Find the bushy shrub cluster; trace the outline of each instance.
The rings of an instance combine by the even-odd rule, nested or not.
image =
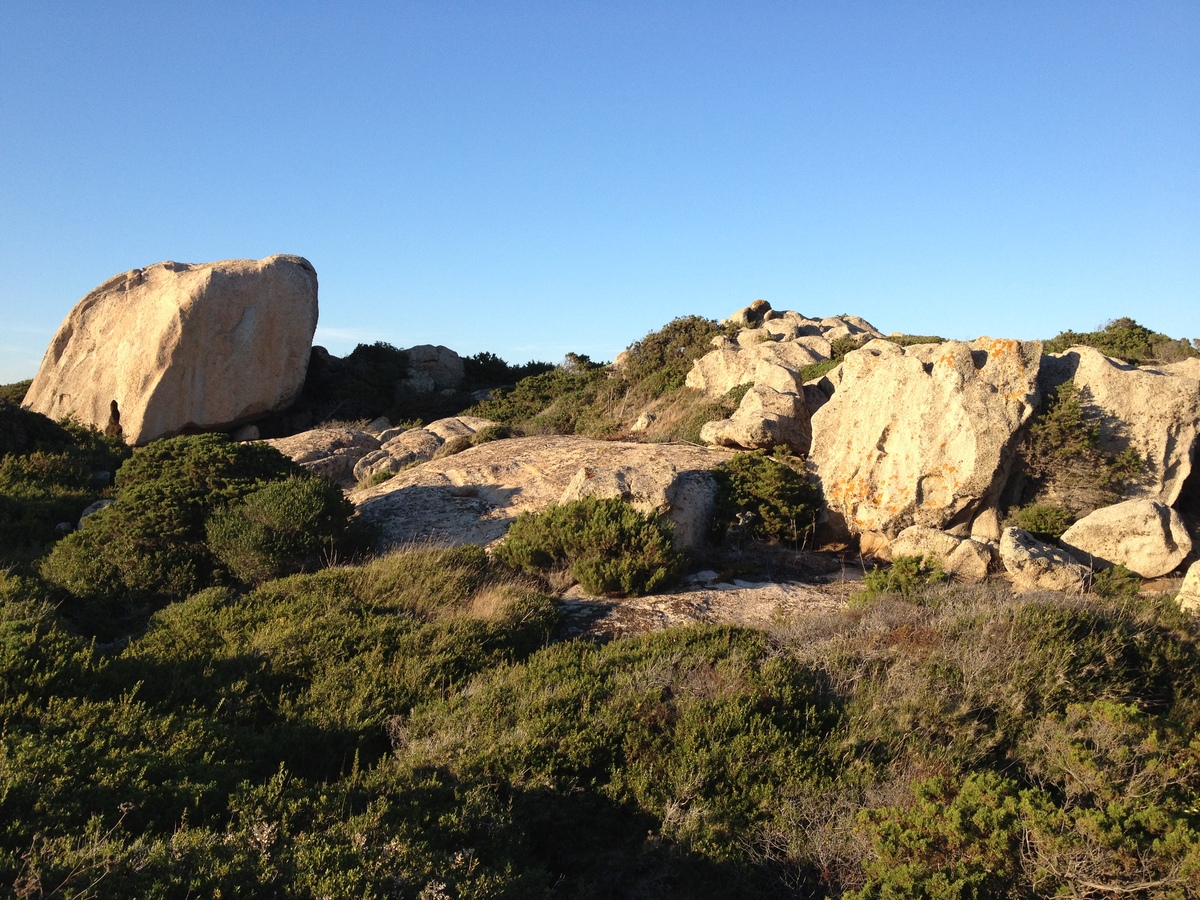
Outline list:
[[[0,565],[25,564],[43,553],[57,537],[57,524],[64,522],[74,525],[83,510],[108,492],[113,473],[130,452],[119,438],[104,436],[94,429],[71,422],[55,423],[46,417],[0,400]]]
[[[1088,346],[1096,348],[1106,355],[1136,365],[1151,363],[1167,363],[1191,357],[1200,356],[1200,349],[1184,339],[1176,340],[1164,334],[1152,332],[1128,316],[1108,321],[1098,331],[1081,333],[1068,330],[1042,343],[1046,353],[1060,353],[1074,346]]]
[[[553,363],[537,361],[530,361],[522,365],[511,365],[497,355],[485,351],[463,358],[466,387],[473,390],[514,385],[523,379],[551,371],[555,368]]]
[[[606,430],[604,417],[598,414],[598,399],[612,394],[612,389],[604,367],[587,361],[577,364],[572,371],[562,367],[523,379],[510,391],[503,392],[494,399],[481,402],[468,410],[468,414],[494,420],[516,428],[527,434],[567,434]]]
[[[891,594],[896,594],[909,599],[916,598],[927,589],[947,582],[950,578],[936,558],[921,556],[897,556],[889,566],[877,568],[864,574],[863,587],[856,596],[856,601],[869,601]]]
[[[1078,515],[1118,500],[1126,482],[1135,479],[1143,470],[1144,462],[1131,445],[1116,453],[1106,453],[1100,449],[1101,414],[1091,406],[1085,393],[1070,379],[1052,391],[1035,417],[1019,453],[1023,469],[1032,478],[1033,502],[1046,504],[1045,496],[1059,496],[1057,504],[1066,507],[1070,513]]]
[[[211,588],[156,613],[147,632],[106,653],[66,632],[32,583],[0,574],[0,885],[15,895],[196,896],[515,897],[883,897],[1192,896],[1200,859],[1200,649],[1196,624],[1166,602],[1013,596],[983,587],[949,591],[936,607],[891,596],[848,612],[803,617],[770,633],[729,628],[683,628],[610,642],[548,641],[558,613],[526,583],[509,581],[478,547],[410,552],[246,588]]]
[[[784,541],[800,547],[806,545],[814,532],[822,501],[820,491],[810,478],[802,460],[786,457],[777,458],[758,452],[736,454],[713,471],[719,484],[712,527],[717,537],[749,538]]]
[[[306,471],[266,444],[238,443],[218,433],[161,440],[141,449],[118,470],[114,504],[83,521],[83,527],[57,543],[41,565],[42,577],[69,595],[65,607],[85,627],[107,629],[164,601],[180,599],[220,580],[222,554],[237,574],[256,580],[305,567],[345,529],[350,510],[339,489],[318,484]],[[223,510],[210,532],[205,530],[211,516]],[[290,516],[299,516],[301,521],[288,524]]]
[[[1031,534],[1043,541],[1055,541],[1068,529],[1075,519],[1070,511],[1064,507],[1056,504],[1034,502],[1012,511],[1010,519],[1006,522]]]
[[[675,581],[683,570],[683,556],[675,549],[669,528],[654,516],[642,513],[621,498],[585,498],[578,501],[551,506],[541,512],[520,514],[495,552],[497,559],[522,572],[543,574],[555,570],[566,570],[588,593],[638,596],[662,589]]]
[[[681,388],[694,362],[712,349],[712,339],[728,331],[714,320],[694,315],[674,319],[664,327],[647,335],[627,348],[621,367],[621,375],[632,385],[640,385],[639,394],[651,397]]]

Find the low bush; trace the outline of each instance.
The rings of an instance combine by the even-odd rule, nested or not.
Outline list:
[[[1073,524],[1074,518],[1069,510],[1059,505],[1048,503],[1032,503],[1013,511],[1006,523],[1028,532],[1043,541],[1054,542]]]
[[[632,385],[644,385],[638,393],[648,398],[682,388],[694,362],[712,350],[712,338],[727,333],[727,329],[718,324],[715,320],[693,315],[674,319],[664,327],[647,335],[627,348],[621,367],[621,376]]]
[[[336,484],[317,478],[292,478],[285,481],[272,483],[249,493],[241,500],[215,512],[206,522],[205,530],[208,548],[219,561],[241,581],[255,585],[290,574],[315,569],[335,558],[339,544],[345,535],[354,508]]]
[[[555,570],[566,570],[589,593],[637,596],[657,591],[673,583],[682,571],[684,558],[674,547],[669,529],[655,517],[642,513],[622,499],[585,498],[578,501],[549,507],[538,513],[523,513],[517,518],[503,542],[495,550],[496,557],[507,565],[524,572],[542,574]]]
[[[60,540],[41,564],[42,577],[68,595],[64,608],[82,628],[101,631],[127,627],[161,603],[178,599],[221,580],[221,565],[207,543],[206,522],[216,511],[241,501],[270,482],[313,479],[310,474],[267,444],[238,443],[219,433],[160,440],[136,452],[117,472],[115,502],[100,513],[86,518],[81,529]],[[296,495],[289,499],[267,492],[255,507],[243,507],[242,538],[260,526],[259,539],[286,543],[280,514],[289,509],[295,512]],[[249,516],[269,517],[266,508],[274,506],[275,531],[269,539],[264,522],[254,525]],[[229,540],[235,532],[233,520],[226,520],[216,533]]]
[[[759,452],[737,454],[714,470],[718,488],[712,529],[716,536],[786,541],[800,547],[806,545],[814,532],[822,501],[820,491],[809,477],[803,461],[785,456],[777,458]]]
[[[1042,343],[1046,353],[1061,353],[1073,346],[1088,346],[1096,348],[1106,355],[1136,365],[1152,363],[1167,363],[1191,357],[1200,356],[1200,351],[1185,339],[1175,340],[1164,334],[1152,332],[1129,317],[1123,317],[1105,322],[1098,331],[1081,333],[1065,331]]]
[[[0,401],[7,402],[19,406],[23,401],[32,383],[32,379],[5,385],[0,385]]]
[[[942,568],[939,562],[932,557],[914,556],[899,556],[892,560],[890,566],[877,568],[864,574],[863,588],[854,598],[859,601],[871,600],[891,594],[897,594],[909,599],[917,598],[925,589],[949,582],[949,576]]]
[[[1132,598],[1137,597],[1141,590],[1142,580],[1138,574],[1121,565],[1116,565],[1096,573],[1092,578],[1091,587],[1092,592],[1106,599]]]

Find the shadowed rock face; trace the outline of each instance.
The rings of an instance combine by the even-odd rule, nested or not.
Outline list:
[[[302,389],[317,319],[317,277],[312,264],[300,257],[279,255],[260,260],[232,260],[199,265],[165,262],[117,275],[91,292],[75,306],[55,336],[25,399],[25,406],[54,418],[70,416],[103,429],[112,421],[115,401],[124,438],[135,445],[189,430],[222,430],[288,406]]]
[[[1200,359],[1159,367],[1138,368],[1107,357],[1091,347],[1074,347],[1061,354],[1044,357],[1040,380],[1043,390],[1054,388],[1072,378],[1081,393],[1082,400],[1100,419],[1099,449],[1112,456],[1131,446],[1139,454],[1145,466],[1139,478],[1125,488],[1126,495],[1175,506],[1195,466],[1195,446],[1200,435]]]
[[[684,547],[696,548],[706,539],[717,487],[710,470],[730,457],[730,452],[684,444],[645,444],[591,440],[563,435],[506,439],[483,444],[451,456],[435,459],[402,471],[380,485],[350,494],[363,518],[381,528],[385,544],[396,546],[419,542],[487,544],[503,536],[514,518],[522,511],[538,511],[550,505],[589,496],[622,497],[644,511],[661,513],[673,524],[677,541]]]
[[[968,525],[976,513],[996,497],[1007,476],[1019,430],[1032,415],[1039,399],[1037,384],[1041,343],[981,338],[972,342],[949,342],[904,348],[878,339],[844,357],[839,387],[830,400],[812,416],[811,460],[822,483],[832,527],[852,533],[880,532],[892,537],[911,524],[941,529]]]

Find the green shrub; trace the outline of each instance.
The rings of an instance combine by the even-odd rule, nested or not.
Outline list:
[[[46,417],[4,402],[0,402],[0,564],[27,564],[42,554],[57,538],[56,526],[62,522],[75,523],[84,509],[108,493],[113,473],[131,451],[119,438],[104,436],[94,429],[68,421],[56,424]]]
[[[903,347],[924,344],[939,344],[945,342],[946,339],[935,335],[923,335],[895,334],[886,336],[882,339]]]
[[[645,396],[656,396],[682,387],[694,362],[712,350],[712,339],[726,332],[715,320],[693,315],[675,319],[657,331],[650,333],[627,348],[620,374],[633,385],[653,379],[653,390],[644,390],[639,393]]]
[[[712,530],[719,537],[729,536],[732,528],[743,537],[790,542],[799,546],[806,544],[813,534],[822,501],[820,492],[810,479],[802,461],[790,458],[777,459],[758,452],[737,454],[714,470],[718,488]]]
[[[683,569],[683,557],[674,547],[669,529],[655,517],[643,514],[621,499],[584,498],[578,501],[549,507],[538,513],[523,512],[512,525],[507,536],[495,551],[497,559],[514,568],[529,573],[542,573],[565,568],[591,594],[617,593],[634,596],[655,592],[676,580]]]
[[[465,382],[468,387],[473,390],[513,385],[525,378],[551,371],[555,368],[554,364],[540,361],[531,361],[519,366],[510,365],[497,355],[487,351],[463,358]]]
[[[1073,346],[1088,346],[1096,348],[1106,355],[1136,365],[1156,362],[1167,363],[1200,355],[1199,351],[1186,340],[1175,340],[1164,334],[1152,332],[1129,317],[1121,317],[1105,323],[1100,330],[1094,332],[1078,333],[1068,330],[1042,343],[1046,353],[1061,353]]]
[[[869,600],[890,594],[898,594],[910,599],[916,597],[926,589],[949,581],[949,576],[934,557],[918,556],[899,556],[891,561],[890,567],[874,569],[863,576],[863,588],[855,597],[859,600]]]
[[[465,414],[491,419],[530,434],[574,434],[595,418],[595,405],[608,380],[604,367],[588,363],[572,371],[562,368],[523,379],[512,390],[500,392],[499,396],[472,406]]]
[[[257,584],[297,572],[314,569],[335,557],[339,542],[345,534],[353,507],[336,484],[317,478],[294,478],[267,485],[249,493],[241,500],[214,513],[205,524],[208,548],[224,566],[243,582]]]
[[[160,602],[179,599],[218,580],[219,565],[206,544],[205,522],[216,510],[242,499],[268,482],[312,478],[305,470],[266,444],[233,442],[224,434],[208,434],[158,441],[136,452],[118,471],[114,504],[83,521],[83,528],[60,541],[41,565],[43,578],[72,596],[63,608],[87,627],[99,628],[130,615],[138,617]]]
[[[1044,541],[1052,542],[1058,539],[1070,526],[1074,520],[1071,512],[1064,507],[1048,503],[1032,503],[1013,511],[1009,522],[1016,527],[1030,533]]]
[[[0,385],[0,401],[11,403],[19,406],[23,401],[32,383],[32,379],[5,385]]]
[[[1035,503],[1043,493],[1060,494],[1070,501],[1071,511],[1078,515],[1119,499],[1124,482],[1134,478],[1143,470],[1144,463],[1137,451],[1129,445],[1114,455],[1107,455],[1100,449],[1101,413],[1088,405],[1086,394],[1069,379],[1051,393],[1031,424],[1028,437],[1020,451],[1024,467],[1040,488]]]
[[[1134,598],[1141,592],[1142,578],[1134,572],[1121,565],[1116,565],[1097,573],[1093,576],[1091,586],[1092,592],[1107,599]]]

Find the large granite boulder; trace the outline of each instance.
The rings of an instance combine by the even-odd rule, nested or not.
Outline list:
[[[260,260],[231,260],[206,264],[160,263],[118,275],[93,290],[75,306],[54,337],[24,401],[27,407],[55,419],[69,416],[112,432],[118,427],[127,441],[136,445],[185,431],[223,430],[287,407],[302,390],[318,313],[316,271],[306,259],[279,254]]]
[[[1100,422],[1099,448],[1108,455],[1114,455],[1129,447],[1135,449],[1146,465],[1140,477],[1125,487],[1125,494],[1174,506],[1195,465],[1197,439],[1200,434],[1200,366],[1190,361],[1153,368],[1138,368],[1107,357],[1091,347],[1074,347],[1061,354],[1045,356],[1040,379],[1043,389],[1053,388],[1071,378],[1080,390],[1083,402],[1095,411]]]
[[[1192,541],[1178,512],[1161,503],[1145,499],[1133,499],[1097,510],[1076,522],[1061,536],[1059,543],[1073,555],[1096,566],[1121,565],[1146,578],[1163,576],[1177,568],[1192,550]]]
[[[844,357],[837,391],[812,417],[812,443],[809,458],[822,483],[832,530],[845,533],[881,532],[891,537],[913,524],[968,534],[971,519],[997,499],[1011,466],[1019,431],[1032,415],[1039,398],[1037,383],[1041,343],[983,338],[968,343],[955,341],[906,347],[876,339]]]
[[[401,546],[423,542],[488,544],[504,536],[518,513],[588,496],[623,497],[644,511],[661,513],[673,524],[677,543],[692,549],[704,543],[712,515],[717,486],[711,470],[731,457],[729,452],[686,444],[648,444],[594,440],[570,436],[536,436],[493,441],[407,468],[379,485],[353,492],[350,496],[364,520],[379,527],[384,545]]]
[[[457,389],[462,385],[465,377],[465,364],[458,353],[442,345],[417,345],[404,350],[408,363],[408,376],[403,383],[405,387],[419,393]]]

